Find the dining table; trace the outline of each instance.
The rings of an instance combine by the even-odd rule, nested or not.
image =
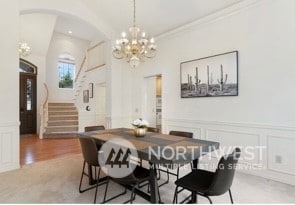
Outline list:
[[[137,194],[141,196],[152,203],[159,203],[160,199],[157,180],[157,168],[159,165],[164,166],[182,166],[189,163],[193,164],[192,172],[197,169],[198,161],[200,157],[215,150],[219,149],[219,143],[217,142],[193,138],[189,138],[159,133],[147,132],[145,136],[141,137],[136,137],[134,134],[134,130],[129,128],[117,128],[113,129],[109,129],[89,132],[81,133],[79,137],[91,137],[103,144],[110,140],[117,138],[121,138],[126,140],[133,144],[137,152],[138,158],[149,162],[150,183],[150,194],[146,193],[140,190],[136,190]],[[197,203],[197,194],[192,192],[191,199],[191,203]]]

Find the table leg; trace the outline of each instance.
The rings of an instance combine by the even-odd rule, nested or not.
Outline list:
[[[192,161],[192,167],[193,165],[192,170],[193,171],[197,170],[198,166],[198,161],[200,160],[196,159]]]
[[[190,193],[192,194],[191,199],[192,200],[188,203],[196,204],[197,202],[197,194],[194,192]],[[193,172],[197,170],[198,166],[198,161],[200,160],[196,159],[192,161],[193,165],[193,169],[192,170]]]
[[[191,201],[189,203],[193,204],[197,204],[197,194],[194,192],[192,192]]]
[[[154,164],[150,164],[150,189],[151,199],[151,203],[155,204],[159,203],[159,196],[157,180],[156,168]]]

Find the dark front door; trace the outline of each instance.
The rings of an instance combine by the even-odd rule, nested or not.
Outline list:
[[[36,93],[37,95],[36,89],[37,91],[36,80],[36,75],[32,74],[22,73],[20,73],[20,123],[21,121],[20,130],[20,134],[35,134],[36,132],[36,120],[37,98]]]

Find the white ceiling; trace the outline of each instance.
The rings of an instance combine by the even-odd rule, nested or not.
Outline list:
[[[25,15],[21,15],[20,18],[20,42],[27,42],[28,44],[31,48],[31,54],[42,56],[46,56],[48,48],[50,43],[52,34],[54,30],[56,20],[56,16],[55,15],[43,14],[27,14]]]
[[[244,0],[136,0],[137,25],[146,31],[148,35],[155,36],[166,32],[216,12]],[[133,0],[84,0],[85,4],[103,20],[111,26],[119,35],[123,31],[127,31],[132,24],[133,12]]]
[[[156,36],[196,20],[245,0],[136,0],[137,14],[137,24],[140,28],[145,30],[148,36]],[[41,47],[36,45],[44,44],[42,51],[42,53],[46,53],[49,41],[48,37],[52,34],[50,30],[51,24],[56,20],[48,20],[57,18],[54,31],[89,41],[98,41],[103,38],[99,31],[83,22],[76,19],[62,16],[39,14],[33,14],[29,15],[21,15],[22,34],[22,38],[26,40],[32,47]],[[84,4],[93,12],[106,23],[110,25],[117,34],[119,36],[122,31],[128,31],[128,28],[132,25],[133,19],[133,0],[83,0]],[[40,31],[42,31],[42,35],[40,37]],[[72,34],[67,33],[72,30]],[[44,35],[44,33],[48,33],[48,35]]]
[[[97,41],[103,38],[99,31],[97,30],[93,27],[88,25],[84,22],[80,21],[79,20],[61,16],[60,15],[57,19],[55,27],[55,31],[61,33],[81,39],[89,41]],[[69,34],[69,31],[72,31],[72,34]]]

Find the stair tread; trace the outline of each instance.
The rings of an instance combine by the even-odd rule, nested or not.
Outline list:
[[[48,120],[48,122],[78,122],[78,120]]]
[[[65,107],[67,106],[62,107],[58,106],[48,106],[48,109],[76,109],[76,107],[72,106],[74,107],[68,107],[70,106]]]
[[[48,112],[78,112],[75,110],[48,110]]]
[[[77,131],[63,132],[58,131],[60,132],[48,132],[50,133],[46,132],[42,135],[58,134],[66,134],[67,135],[76,134],[80,133]]]
[[[59,126],[53,125],[55,126],[46,126],[46,128],[59,128],[64,127],[71,128],[78,127],[78,125],[63,125]]]

